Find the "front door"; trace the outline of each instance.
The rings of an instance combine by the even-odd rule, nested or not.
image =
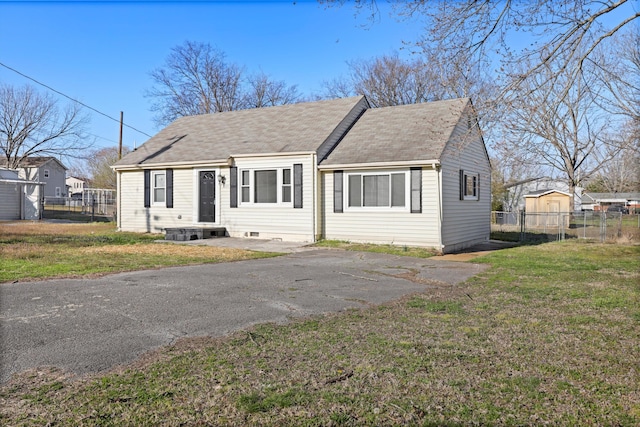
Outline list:
[[[211,171],[199,171],[199,222],[215,222],[215,189],[216,187],[215,172]]]

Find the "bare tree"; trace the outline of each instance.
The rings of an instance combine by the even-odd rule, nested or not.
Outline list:
[[[389,55],[385,55],[369,60],[349,61],[350,74],[347,79],[339,79],[324,83],[325,90],[329,96],[336,97],[350,96],[354,94],[366,95],[373,107],[380,107],[418,103],[431,100],[431,92],[427,86],[429,80],[425,78],[425,65],[420,61],[407,61],[400,58],[397,51]]]
[[[156,114],[155,120],[158,125],[165,125],[179,117],[193,115],[236,110],[243,107],[243,97],[241,91],[242,68],[238,65],[226,62],[224,53],[214,48],[209,44],[188,41],[181,45],[173,48],[167,58],[164,66],[151,72],[151,77],[155,85],[145,95],[155,100],[151,108]]]
[[[474,0],[446,1],[412,0],[398,3],[394,11],[400,17],[419,17],[424,24],[425,32],[413,43],[420,48],[437,49],[443,58],[451,59],[458,56],[471,54],[486,58],[496,54],[508,65],[527,63],[529,68],[516,75],[512,75],[508,90],[524,85],[528,91],[534,90],[546,82],[526,81],[543,67],[552,63],[552,69],[563,70],[564,87],[555,86],[561,96],[566,95],[576,79],[580,78],[580,71],[584,62],[591,56],[598,46],[608,41],[610,37],[640,17],[640,11],[627,0],[556,0],[508,1]],[[380,12],[376,0],[356,0],[355,9],[375,18]],[[532,43],[520,48],[514,46],[513,39],[532,39]],[[321,0],[322,3],[344,5],[346,0]],[[546,78],[553,80],[559,75],[553,73]],[[608,20],[617,13],[614,22]]]
[[[571,194],[575,194],[575,188],[584,180],[593,175],[620,152],[623,147],[620,142],[608,137],[617,123],[599,107],[598,101],[602,96],[603,89],[590,69],[583,69],[578,80],[571,74],[564,75],[561,70],[555,70],[552,64],[547,64],[527,80],[532,90],[525,96],[520,96],[520,92],[514,92],[510,100],[511,113],[504,118],[504,123],[510,134],[508,140],[513,145],[524,148],[540,164],[560,174],[567,183]],[[558,87],[565,88],[567,79],[574,80],[567,93],[559,94]],[[527,64],[522,64],[523,69],[527,69]]]
[[[619,36],[613,38],[613,43],[605,48],[598,49],[590,59],[589,65],[595,69],[598,75],[599,82],[607,89],[607,95],[598,100],[599,105],[606,111],[612,114],[624,115],[630,119],[631,123],[635,124],[636,130],[640,130],[640,31],[636,30],[617,35]],[[640,137],[640,134],[636,133],[636,137]]]
[[[597,174],[590,179],[586,187],[591,191],[600,192],[635,192],[640,191],[640,140],[638,139],[637,132],[632,121],[628,121],[626,126],[622,127],[617,134],[608,136],[608,138],[614,141],[616,145],[622,147],[617,154],[608,161],[604,163]]]
[[[257,108],[295,103],[301,98],[295,85],[289,86],[283,81],[278,81],[271,79],[265,72],[260,72],[251,76],[247,80],[247,86],[245,100],[245,104],[246,108]]]
[[[3,84],[0,88],[0,152],[9,168],[16,168],[24,158],[31,156],[39,156],[74,157],[91,146],[86,141],[84,129],[88,122],[88,118],[81,113],[80,107],[76,104],[71,104],[60,110],[52,97],[40,94],[31,86],[16,88]]]
[[[92,188],[105,189],[116,189],[117,185],[116,178],[116,174],[110,167],[117,162],[119,158],[118,146],[114,146],[91,151],[86,157],[86,173],[90,178]],[[131,151],[127,148],[123,147],[123,156]]]

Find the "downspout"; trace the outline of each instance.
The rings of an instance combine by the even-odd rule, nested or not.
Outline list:
[[[440,249],[441,253],[444,248],[442,232],[443,216],[443,201],[441,180],[442,168],[438,165],[433,165],[436,172],[437,181],[438,207],[437,223],[438,233],[438,237]]]
[[[312,239],[312,243],[315,243],[317,239],[319,227],[318,221],[321,216],[318,213],[319,206],[318,189],[319,182],[317,174],[319,173],[318,169],[317,160],[317,154],[313,152],[312,156],[312,160],[311,164],[313,165],[312,182],[312,199],[313,203],[312,210],[313,231]]]
[[[121,222],[122,218],[121,207],[121,199],[122,195],[121,182],[121,172],[118,171],[116,175],[117,180],[116,209],[116,213],[117,217],[116,220],[117,226],[117,230],[121,231]],[[84,196],[84,189],[83,191],[83,198]]]

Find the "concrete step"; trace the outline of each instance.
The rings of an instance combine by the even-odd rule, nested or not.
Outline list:
[[[165,228],[165,240],[178,241],[182,241],[199,240],[211,238],[227,237],[229,236],[225,227],[182,227],[178,228]]]

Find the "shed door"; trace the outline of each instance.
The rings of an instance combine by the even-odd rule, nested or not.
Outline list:
[[[548,208],[548,220],[547,224],[550,226],[554,226],[554,227],[559,225],[560,205],[560,201],[550,201],[547,206]]]
[[[215,186],[216,188],[215,172],[211,171],[199,171],[199,222],[215,222]]]

